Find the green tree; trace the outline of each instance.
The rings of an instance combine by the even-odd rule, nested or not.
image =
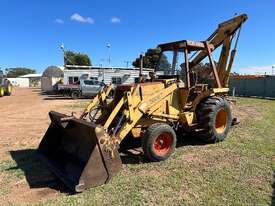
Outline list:
[[[15,68],[8,68],[7,71],[7,77],[9,78],[13,78],[28,74],[34,74],[37,72],[33,69],[21,67],[17,67]]]
[[[71,51],[66,51],[65,54],[65,58],[64,58],[66,66],[67,65],[75,65],[88,66],[92,66],[91,61],[88,55],[87,54]]]
[[[169,70],[171,67],[171,65],[168,60],[166,55],[165,54],[161,54],[161,49],[159,48],[155,48],[151,49],[148,49],[143,58],[143,67],[148,68],[153,68],[160,71]],[[135,67],[140,67],[140,58],[138,58],[131,64]],[[162,56],[160,58],[160,55]]]
[[[191,71],[196,74],[197,82],[200,83],[205,83],[203,84],[209,83],[210,80],[213,80],[213,71],[212,67],[210,63],[203,63],[201,62],[199,63],[193,67],[192,67]],[[217,68],[217,64],[218,65],[216,61],[214,61],[215,64]]]
[[[0,68],[0,79],[3,78],[4,74],[4,73]]]

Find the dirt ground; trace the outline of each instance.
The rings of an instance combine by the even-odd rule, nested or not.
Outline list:
[[[18,151],[26,149],[36,149],[50,123],[48,112],[51,110],[55,110],[60,112],[69,114],[73,111],[79,114],[82,108],[77,108],[73,107],[76,101],[62,97],[50,96],[41,94],[41,89],[31,89],[15,88],[11,96],[0,98],[0,162],[9,161],[12,157],[12,151]],[[0,205],[10,203],[16,204],[25,203],[36,202],[39,200],[48,199],[57,195],[57,191],[52,189],[46,188],[31,189],[26,180],[20,180],[17,182],[11,182],[12,186],[12,190],[0,200]],[[0,177],[0,183],[5,184],[4,179]],[[88,100],[79,100],[83,102]]]

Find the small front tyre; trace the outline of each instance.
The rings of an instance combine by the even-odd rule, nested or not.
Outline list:
[[[157,123],[150,125],[146,131],[146,132],[142,138],[142,146],[144,153],[145,156],[151,161],[161,161],[165,160],[170,157],[171,154],[175,151],[176,143],[176,136],[175,132],[172,127],[166,124],[162,123]]]

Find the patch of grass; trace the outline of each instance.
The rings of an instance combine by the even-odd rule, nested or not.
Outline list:
[[[0,180],[1,178],[0,185],[0,198],[10,193],[9,183],[11,182],[15,182],[23,178],[24,178],[24,174],[22,170],[14,170],[10,171],[11,168],[15,168],[17,167],[15,161],[11,161],[5,161],[0,163]]]
[[[12,160],[8,160],[8,161],[1,162],[0,165],[0,172],[1,174],[5,174],[7,177],[12,178],[14,177],[19,178],[24,178],[24,172],[19,168],[17,166],[16,162]]]
[[[74,109],[79,108],[83,109],[88,105],[91,100],[89,99],[80,99],[82,100],[77,100],[73,103],[70,105],[66,105],[66,107]]]

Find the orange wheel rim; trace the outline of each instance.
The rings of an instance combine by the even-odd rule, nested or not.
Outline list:
[[[216,117],[216,118],[215,126],[216,132],[220,134],[224,132],[227,126],[227,123],[228,115],[225,109],[224,108],[220,108],[222,109],[218,110]]]
[[[172,134],[167,133],[163,133],[159,135],[155,140],[153,144],[153,147],[154,151],[157,155],[162,156],[166,154],[171,150],[173,139],[171,135]]]

